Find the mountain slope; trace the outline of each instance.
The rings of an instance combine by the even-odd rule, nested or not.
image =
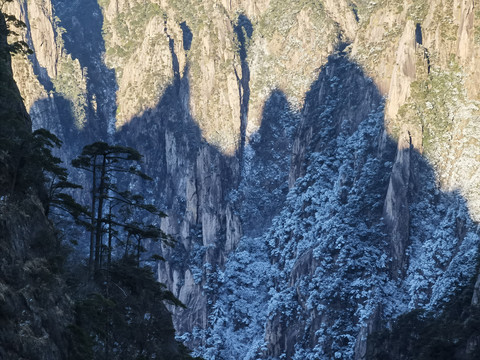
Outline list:
[[[15,74],[36,126],[47,126],[71,145],[61,156],[71,158],[88,140],[109,139],[136,147],[145,155],[145,171],[155,176],[156,184],[150,199],[169,213],[161,227],[179,240],[176,250],[160,249],[169,261],[158,264],[158,276],[189,308],[175,311],[175,326],[207,358],[297,357],[346,358],[366,356],[366,335],[391,324],[398,315],[413,309],[437,309],[442,302],[475,277],[478,242],[479,188],[478,69],[478,10],[473,0],[317,1],[168,1],[106,0],[98,1],[29,0],[11,6],[30,26],[25,35],[37,52],[29,62],[15,61]]]
[[[156,280],[150,270],[122,263],[116,262],[109,274],[114,280],[120,294],[107,293],[106,298],[101,295],[103,283],[98,284],[82,275],[85,269],[66,261],[69,250],[64,240],[65,234],[54,227],[53,223],[47,216],[47,204],[51,205],[52,199],[48,197],[45,181],[52,168],[60,166],[31,129],[31,120],[26,110],[12,74],[11,55],[16,48],[15,43],[7,44],[7,34],[17,20],[0,13],[0,207],[0,358],[5,359],[53,360],[62,359],[137,358],[144,355],[149,357],[175,359],[191,359],[188,349],[176,341],[171,315],[163,302],[167,299],[174,300]],[[144,330],[150,319],[157,323],[156,331],[149,330],[146,337]],[[115,344],[104,344],[105,335],[115,337]],[[20,51],[16,56],[25,57],[25,51]],[[109,356],[105,349],[111,349],[113,354]],[[134,327],[135,337],[128,330]],[[138,306],[148,299],[148,305]],[[114,323],[114,331],[107,328]]]

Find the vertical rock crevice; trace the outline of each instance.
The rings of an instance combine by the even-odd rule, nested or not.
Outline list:
[[[234,66],[234,70],[238,85],[240,102],[240,142],[238,150],[240,158],[239,160],[240,164],[240,173],[242,173],[244,157],[244,153],[246,142],[246,131],[248,123],[248,115],[250,95],[250,71],[247,59],[247,53],[249,42],[253,34],[253,28],[252,24],[246,15],[240,14],[234,27],[234,31],[237,37],[237,41],[239,46],[238,53],[240,58],[241,74],[238,74],[237,70]]]
[[[408,245],[409,233],[409,195],[411,184],[410,185],[412,140],[409,132],[405,131],[399,140],[396,157],[394,163],[384,204],[383,216],[389,232],[392,261],[392,273],[394,277],[400,276],[404,272],[405,258],[405,251]]]
[[[170,36],[168,32],[167,19],[165,19],[164,22],[164,28],[163,30],[168,40],[168,43],[171,55],[174,80],[176,83],[180,78],[180,68],[179,64],[178,57],[175,51],[175,42],[174,38]],[[185,23],[182,24],[185,24],[182,28],[183,33],[186,34],[185,33],[184,29],[186,25]],[[184,45],[185,47],[185,42]]]

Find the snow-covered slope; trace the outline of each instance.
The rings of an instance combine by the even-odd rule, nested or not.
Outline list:
[[[175,249],[158,249],[168,260],[157,264],[158,276],[189,308],[173,310],[175,326],[199,353],[209,359],[292,358],[365,358],[368,334],[391,324],[394,317],[413,308],[433,309],[474,276],[479,236],[472,219],[479,219],[480,139],[478,112],[479,13],[473,0],[334,0],[314,1],[252,0],[222,1],[148,0],[16,0],[7,6],[29,26],[23,35],[35,52],[29,59],[16,57],[13,70],[35,127],[47,127],[66,141],[62,157],[68,161],[76,156],[84,144],[100,139],[132,145],[145,155],[145,171],[155,178],[154,190],[148,193],[149,200],[169,213],[161,227],[179,240]]]
[[[457,288],[470,282],[475,271],[479,240],[464,200],[458,193],[442,193],[437,186],[433,170],[425,159],[413,149],[410,143],[396,144],[384,131],[384,101],[372,81],[341,53],[331,57],[307,95],[295,141],[303,144],[304,152],[295,159],[305,159],[291,167],[303,166],[302,174],[290,189],[280,213],[273,220],[271,227],[260,236],[244,236],[225,264],[225,269],[216,274],[216,301],[212,306],[208,330],[193,332],[193,336],[201,337],[206,342],[197,350],[208,359],[254,359],[259,358],[328,359],[361,359],[366,353],[366,336],[401,314],[416,308],[435,309],[450,297]],[[253,194],[265,204],[272,192],[260,182],[251,182],[241,190],[247,194]],[[257,212],[258,203],[244,202],[243,214],[254,214],[259,224],[263,219]],[[277,163],[262,164],[262,173],[274,175]],[[263,153],[253,153],[250,161],[253,171],[263,157]],[[279,117],[275,120],[280,124],[285,120]]]

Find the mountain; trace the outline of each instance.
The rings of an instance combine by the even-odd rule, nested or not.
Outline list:
[[[149,200],[167,212],[161,228],[179,241],[174,249],[157,249],[168,261],[156,264],[157,276],[188,308],[173,308],[175,328],[197,353],[208,359],[290,358],[295,359],[361,359],[379,357],[383,348],[391,358],[427,358],[435,337],[458,358],[474,358],[479,343],[478,330],[465,324],[475,323],[478,300],[478,249],[480,129],[478,124],[479,12],[473,0],[232,1],[96,0],[15,0],[7,9],[28,24],[22,36],[34,51],[32,56],[14,58],[13,72],[35,128],[46,127],[67,143],[60,155],[67,163],[88,143],[100,139],[132,146],[145,155],[145,171],[156,179]],[[409,333],[398,329],[402,323],[439,327],[451,318],[453,307],[459,308],[465,332],[451,339],[443,333],[421,332],[422,341],[409,338]],[[78,182],[88,185],[82,175],[72,171]],[[130,183],[131,188],[141,190],[141,183]],[[405,336],[408,346],[399,346]]]
[[[7,359],[34,358],[35,354],[43,353],[45,359],[61,358],[66,352],[67,339],[63,336],[62,331],[73,317],[69,299],[64,296],[65,283],[57,272],[61,262],[57,257],[63,250],[56,238],[53,229],[45,216],[38,192],[26,190],[32,185],[29,173],[38,176],[38,166],[24,162],[28,149],[27,138],[31,131],[31,123],[12,75],[10,55],[6,37],[7,24],[2,13],[0,19],[0,155],[0,245],[1,249],[0,266],[0,357]]]
[[[52,155],[51,150],[60,140],[44,129],[32,133],[32,121],[26,110],[12,72],[11,54],[23,58],[30,52],[27,45],[20,41],[7,41],[7,35],[24,26],[18,18],[0,13],[0,249],[0,359],[54,360],[59,359],[122,359],[129,358],[192,359],[187,348],[176,340],[171,315],[163,301],[182,306],[156,279],[150,270],[125,260],[113,262],[106,280],[88,279],[85,269],[69,258],[71,250],[66,240],[67,229],[62,229],[48,217],[48,209],[52,207],[51,187],[47,189],[47,179],[54,183],[56,174],[63,182],[60,160]],[[147,327],[151,321],[158,324],[154,331]],[[111,281],[115,283],[115,290],[110,288]]]

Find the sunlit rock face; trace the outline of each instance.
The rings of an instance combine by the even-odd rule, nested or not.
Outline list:
[[[472,221],[480,217],[480,126],[478,121],[479,17],[473,0],[321,1],[270,1],[56,0],[17,0],[5,6],[28,25],[21,33],[36,53],[28,57],[14,57],[14,74],[35,128],[46,126],[65,141],[61,156],[68,162],[79,153],[83,145],[99,139],[131,145],[145,155],[145,170],[156,180],[147,197],[170,215],[161,222],[164,230],[177,238],[177,247],[157,249],[168,261],[157,264],[159,278],[188,306],[187,310],[173,309],[176,327],[199,353],[207,359],[294,358],[298,359],[365,358],[367,336],[400,314],[414,308],[432,308],[475,275],[474,264],[478,237]],[[131,189],[142,190],[142,184],[131,183]],[[86,179],[74,174],[85,186]]]

